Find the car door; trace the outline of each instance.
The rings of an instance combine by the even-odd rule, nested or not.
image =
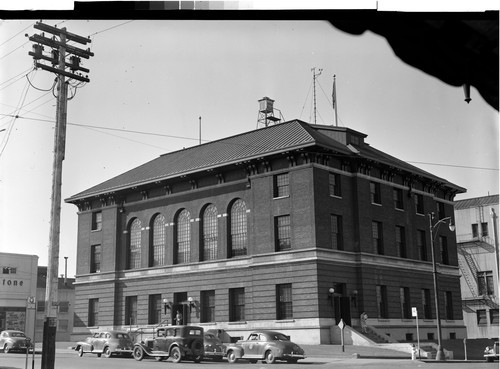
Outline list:
[[[244,351],[244,356],[249,358],[254,357],[258,357],[259,353],[259,345],[260,347],[259,334],[257,333],[254,333],[250,334],[247,340],[242,344]]]
[[[93,343],[93,351],[102,351],[103,349],[103,345],[106,333],[100,333],[95,339]]]

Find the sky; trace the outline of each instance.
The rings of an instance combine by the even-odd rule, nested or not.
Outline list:
[[[317,75],[316,80],[316,124],[335,125],[335,117],[331,102],[333,78],[336,74],[338,124],[367,134],[366,142],[376,148],[467,189],[467,193],[457,196],[456,200],[499,193],[499,149],[498,112],[487,104],[475,89],[471,89],[471,104],[464,103],[463,88],[451,86],[404,63],[396,57],[384,38],[369,32],[357,37],[343,32],[324,21],[68,20],[42,19],[44,23],[90,38],[91,44],[73,46],[91,50],[95,56],[83,61],[91,82],[71,90],[67,116],[66,151],[63,167],[62,198],[67,198],[166,153],[206,142],[257,129],[258,100],[265,96],[275,100],[274,107],[280,110],[285,120],[300,119],[314,124],[313,95],[313,67]],[[41,33],[32,27],[37,20],[2,20],[0,24],[0,251],[39,255],[39,265],[47,265],[48,255],[54,133],[56,101],[51,91],[55,74],[39,69],[33,71],[33,60],[28,54],[32,46],[26,35]],[[77,207],[63,202],[61,213],[60,253],[59,274],[64,273],[64,256],[68,257],[68,277],[74,276],[76,269]]]

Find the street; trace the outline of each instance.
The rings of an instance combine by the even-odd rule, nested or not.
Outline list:
[[[269,368],[270,365],[261,363],[254,364],[244,361],[235,363],[204,361],[198,364],[191,362],[182,362],[176,365],[169,360],[165,362],[157,362],[153,359],[146,359],[140,362],[130,358],[99,358],[94,355],[85,355],[79,358],[76,353],[69,350],[56,353],[55,369],[124,369],[131,368],[138,369],[142,368],[147,369],[165,368],[165,366],[172,368],[188,368],[205,367],[213,369],[230,368],[243,369],[247,368],[258,369]],[[414,361],[407,359],[367,359],[310,357],[296,364],[280,363],[272,364],[279,368],[287,368],[291,369],[302,368],[314,369],[319,368],[331,368],[340,366],[350,369],[358,368],[385,369],[390,368],[399,369],[414,368],[437,369],[447,369],[451,363],[456,369],[489,369],[498,368],[498,363],[452,361],[448,362],[430,362]],[[14,353],[5,354],[0,352],[0,369],[26,369],[26,355]],[[34,368],[41,369],[41,355],[36,355]],[[27,368],[32,369],[32,357],[29,355]]]

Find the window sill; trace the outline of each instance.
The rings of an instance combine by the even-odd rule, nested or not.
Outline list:
[[[295,321],[295,319],[285,319],[281,320],[275,320],[274,323],[294,323]]]
[[[276,200],[288,198],[290,197],[290,195],[286,195],[286,196],[273,197],[273,200]]]
[[[228,325],[236,325],[245,324],[246,326],[247,322],[247,321],[237,321],[233,322],[228,322]]]
[[[330,196],[331,198],[342,199],[342,196],[340,195],[334,195],[330,194]]]
[[[372,202],[371,204],[375,206],[379,206],[382,207],[382,204],[380,203],[376,203]]]

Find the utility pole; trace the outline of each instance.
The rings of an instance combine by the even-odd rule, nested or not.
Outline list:
[[[61,203],[62,165],[64,159],[65,147],[68,89],[68,84],[65,77],[82,82],[91,81],[85,76],[74,72],[78,71],[89,72],[89,70],[80,66],[80,56],[87,59],[94,55],[89,49],[83,50],[67,44],[68,40],[86,45],[91,40],[68,32],[65,27],[61,29],[38,22],[33,27],[44,32],[40,35],[35,34],[28,39],[34,43],[32,52],[27,53],[35,59],[35,67],[55,73],[58,79],[57,92],[56,123],[54,137],[54,152],[52,180],[51,215],[49,241],[49,248],[45,299],[46,315],[43,332],[42,369],[54,369],[55,359],[55,345],[57,322],[58,280],[59,248]],[[50,56],[43,54],[43,44],[52,48]],[[40,62],[42,60],[48,61],[52,63],[52,67]],[[52,38],[45,37],[45,32],[52,34]],[[67,64],[66,54],[72,54]],[[67,67],[71,71],[66,71]]]

